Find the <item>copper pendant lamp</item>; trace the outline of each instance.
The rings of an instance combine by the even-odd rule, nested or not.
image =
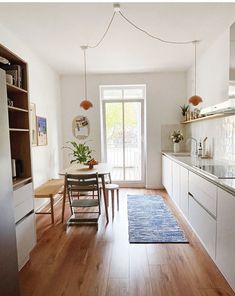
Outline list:
[[[84,100],[81,101],[80,106],[82,108],[85,110],[87,110],[92,107],[93,107],[93,105],[87,98],[87,79],[86,62],[86,51],[88,48],[88,46],[81,46],[82,51],[83,49],[84,57],[84,96],[85,94]]]
[[[193,40],[194,46],[195,58],[195,62],[194,69],[195,75],[194,79],[195,95],[191,96],[188,101],[194,106],[196,106],[203,101],[201,97],[197,95],[196,94],[196,73],[197,75],[196,68],[197,54],[196,49],[197,43],[200,41],[195,40],[194,42]]]

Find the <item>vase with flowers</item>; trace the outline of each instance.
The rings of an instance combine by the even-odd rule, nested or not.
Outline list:
[[[173,131],[173,132],[170,137],[171,137],[173,143],[174,153],[178,153],[180,150],[180,144],[179,144],[184,138],[183,134],[181,130],[177,130]]]

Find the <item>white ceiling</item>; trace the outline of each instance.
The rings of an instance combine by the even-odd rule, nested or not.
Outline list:
[[[83,67],[82,52],[79,45],[95,43],[100,39],[113,13],[112,3],[0,3],[0,23],[15,34],[22,40],[60,74],[72,74],[81,72]],[[146,72],[151,71],[186,70],[193,61],[193,45],[173,45],[163,44],[146,36],[140,32],[135,30],[118,15],[115,20],[108,34],[100,47],[88,50],[88,71],[94,73]],[[122,3],[121,8],[124,14],[134,22],[148,31],[165,39],[184,41],[198,39],[202,40],[199,46],[200,51],[208,47],[213,39],[230,26],[235,19],[235,3],[151,3],[147,4],[141,3]]]

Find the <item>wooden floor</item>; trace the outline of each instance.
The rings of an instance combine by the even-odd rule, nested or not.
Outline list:
[[[198,296],[235,295],[197,239],[175,209],[171,202],[167,197],[164,191],[137,189],[120,189],[120,211],[115,213],[115,218],[106,226],[104,211],[100,220],[98,231],[92,226],[70,226],[66,233],[60,221],[61,204],[56,205],[56,223],[52,227],[49,215],[41,215],[37,217],[37,228],[38,242],[31,255],[31,260],[20,273],[21,296],[71,296],[76,295],[103,296],[122,296],[126,295],[141,296],[172,296],[176,295],[187,296]],[[165,197],[167,202],[175,214],[181,226],[190,240],[190,244],[128,244],[128,232],[126,196],[132,194],[160,194]],[[111,206],[109,212],[111,216]]]

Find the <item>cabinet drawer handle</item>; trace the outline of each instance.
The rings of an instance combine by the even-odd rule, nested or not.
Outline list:
[[[188,195],[193,198],[194,201],[201,207],[215,220],[216,220],[216,216],[210,212],[207,208],[204,208],[206,207],[202,205],[189,191],[188,194]]]

